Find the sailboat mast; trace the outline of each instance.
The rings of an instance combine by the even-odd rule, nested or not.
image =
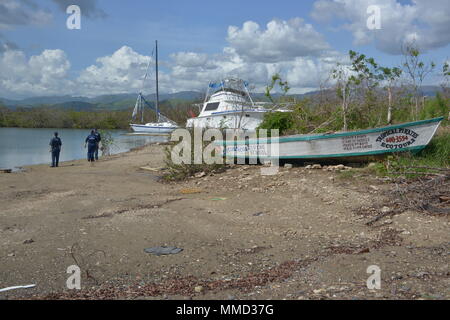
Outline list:
[[[160,121],[159,108],[159,91],[158,66],[158,42],[156,39],[156,107],[157,119],[158,123]]]

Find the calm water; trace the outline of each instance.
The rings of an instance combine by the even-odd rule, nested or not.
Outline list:
[[[84,148],[84,142],[91,130],[65,129],[33,129],[11,128],[0,128],[0,168],[13,168],[27,165],[51,163],[51,155],[49,151],[49,143],[55,131],[59,132],[59,136],[62,141],[62,148],[59,162],[86,158],[87,149]],[[113,130],[112,133],[114,140],[114,144],[111,148],[111,153],[115,154],[128,151],[133,148],[142,146],[147,144],[167,141],[168,138],[163,136],[124,136],[125,131],[119,131]],[[99,151],[99,156],[101,155],[101,151]]]

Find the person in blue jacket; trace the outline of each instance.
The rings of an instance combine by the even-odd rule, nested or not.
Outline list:
[[[101,141],[101,136],[99,132],[98,133],[98,129],[94,129],[94,134],[96,135],[97,139],[97,143],[94,155],[95,155],[95,160],[98,161],[98,157],[99,145]]]
[[[58,167],[59,165],[59,160],[62,143],[60,138],[58,136],[58,132],[55,132],[54,135],[49,144],[50,146],[50,150],[52,158],[52,163],[51,167]]]
[[[90,135],[86,138],[85,143],[85,149],[87,144],[88,150],[87,155],[88,161],[92,163],[95,161],[94,156],[95,151],[97,146],[97,137],[94,130],[92,130]]]

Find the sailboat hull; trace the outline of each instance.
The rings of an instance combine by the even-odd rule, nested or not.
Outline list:
[[[148,124],[143,125],[135,124],[130,124],[130,125],[132,129],[135,133],[141,133],[160,134],[169,134],[171,133],[178,128],[172,125],[169,126],[156,123],[150,123]]]

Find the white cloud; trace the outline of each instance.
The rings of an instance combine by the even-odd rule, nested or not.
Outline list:
[[[223,54],[207,56],[204,64],[215,67],[201,68],[203,67],[194,68],[184,65],[174,65],[167,76],[170,80],[172,85],[172,91],[179,91],[179,88],[185,88],[185,90],[201,90],[205,88],[209,81],[214,81],[223,77],[231,76],[238,77],[248,80],[255,87],[254,91],[262,92],[274,73],[280,73],[284,79],[288,81],[292,89],[292,93],[301,93],[318,87],[320,82],[327,78],[331,70],[335,65],[337,61],[345,61],[349,58],[338,52],[332,51],[327,51],[317,57],[297,57],[288,61],[281,61],[272,63],[260,62],[249,62],[240,57],[233,48],[226,47]],[[192,57],[193,53],[179,53],[174,62],[179,61],[185,61],[188,57]],[[185,60],[183,54],[187,56]]]
[[[28,59],[23,52],[16,50],[6,50],[0,57],[0,70],[3,70],[0,74],[0,94],[9,96],[12,92],[16,95],[60,95],[65,94],[66,90],[71,90],[71,84],[67,77],[68,72],[70,68],[70,64],[65,53],[61,50],[45,50],[39,55],[33,56]]]
[[[319,0],[314,3],[314,8],[311,14],[314,19],[321,22],[335,20],[342,22],[341,27],[352,32],[355,45],[363,45],[374,42],[378,49],[391,54],[400,54],[402,45],[413,40],[423,49],[427,50],[447,46],[450,42],[450,6],[447,0],[414,0],[409,4],[402,4],[394,0]],[[367,25],[368,16],[367,9],[369,5],[378,5],[381,10],[381,30],[368,30]]]
[[[227,40],[237,53],[247,61],[254,62],[266,62],[270,63],[291,60],[297,57],[310,56],[321,52],[329,48],[322,35],[314,29],[312,25],[305,23],[303,19],[299,18],[295,18],[288,21],[278,20],[273,20],[268,23],[265,30],[261,30],[260,26],[256,23],[252,21],[245,22],[241,28],[234,26],[229,26]]]
[[[92,65],[83,70],[80,75],[75,81],[80,89],[80,94],[89,95],[98,95],[108,93],[113,93],[136,92],[140,90],[142,86],[142,80],[148,63],[151,58],[148,56],[140,55],[131,48],[127,46],[123,46],[111,55],[99,58],[96,65]]]

